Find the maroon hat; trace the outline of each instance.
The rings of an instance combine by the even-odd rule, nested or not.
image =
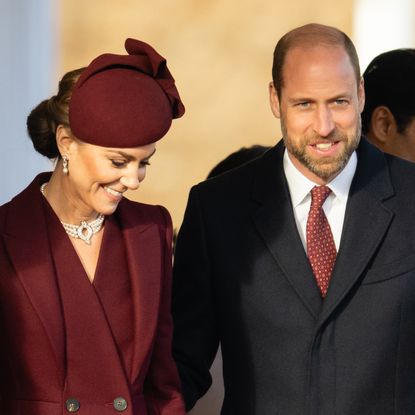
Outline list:
[[[161,56],[149,45],[141,41],[129,38],[124,44],[128,55],[105,54],[96,57],[83,72],[74,87],[69,105],[69,123],[73,134],[81,140],[91,144],[107,147],[136,147],[155,142],[164,136],[169,129],[173,118],[178,118],[183,115],[185,110],[181,101],[172,76],[167,67],[165,59]]]

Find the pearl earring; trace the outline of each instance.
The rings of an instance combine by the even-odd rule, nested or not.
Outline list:
[[[62,170],[65,175],[68,175],[69,171],[68,168],[68,160],[67,156],[62,156],[63,164],[63,168]]]

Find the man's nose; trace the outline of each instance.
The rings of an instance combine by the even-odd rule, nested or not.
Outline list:
[[[325,107],[317,109],[314,122],[314,131],[322,137],[326,137],[330,135],[334,129],[335,125],[332,114],[329,108]]]

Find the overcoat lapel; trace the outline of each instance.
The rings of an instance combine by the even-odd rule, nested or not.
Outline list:
[[[296,226],[290,197],[283,170],[283,143],[279,144],[264,156],[262,165],[258,169],[254,186],[253,196],[261,204],[254,214],[254,221],[272,255],[308,310],[323,324],[335,308],[352,288],[367,267],[393,218],[393,214],[383,205],[383,200],[393,196],[393,189],[383,154],[362,139],[358,149],[358,165],[350,190],[340,246],[327,297],[322,301]]]
[[[310,313],[317,319],[320,312],[322,301],[295,223],[288,187],[283,170],[283,159],[284,147],[281,141],[277,146],[263,156],[263,162],[258,169],[254,183],[253,196],[260,204],[258,210],[254,212],[253,219],[268,248],[284,274]]]
[[[131,378],[133,382],[140,376],[144,376],[146,369],[145,364],[149,351],[156,336],[154,331],[157,326],[157,319],[159,303],[154,299],[160,299],[161,291],[161,283],[160,278],[163,274],[164,258],[161,248],[161,237],[159,228],[143,209],[142,214],[138,211],[136,205],[133,210],[126,199],[121,201],[117,211],[122,232],[124,238],[131,281],[131,285],[134,310],[134,341],[133,360]]]
[[[362,139],[361,143],[358,149],[358,163],[357,168],[350,191],[346,210],[341,242],[329,288],[319,320],[321,325],[352,288],[367,267],[390,224],[394,214],[385,207],[382,201],[393,196],[394,192],[391,182],[384,155]]]
[[[16,271],[17,276],[20,280],[29,298],[44,327],[55,354],[57,370],[63,382],[64,343],[63,321],[59,294],[54,267],[51,255],[51,249],[46,230],[46,223],[43,208],[44,201],[40,191],[40,185],[48,180],[50,174],[43,174],[36,177],[28,188],[14,198],[10,203],[8,210],[4,237],[7,251]]]
[[[106,402],[110,396],[120,396],[129,397],[129,388],[121,357],[117,349],[116,342],[107,319],[101,302],[86,274],[69,238],[65,233],[56,216],[51,214],[47,220],[50,237],[54,247],[53,253],[63,305],[63,314],[65,319],[66,351],[66,376],[65,393],[69,396],[75,396],[83,400],[93,397],[99,402]],[[106,225],[113,226],[111,217]]]

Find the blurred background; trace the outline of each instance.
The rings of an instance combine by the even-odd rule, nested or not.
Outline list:
[[[373,57],[384,51],[400,47],[415,47],[415,0],[343,0],[338,2],[328,0],[94,0],[0,0],[0,49],[2,57],[0,68],[0,124],[2,129],[0,159],[0,204],[4,203],[27,185],[38,172],[53,169],[52,164],[34,151],[26,133],[26,117],[30,110],[42,100],[54,94],[59,80],[68,70],[87,65],[97,55],[105,52],[124,53],[124,38],[133,37],[150,43],[167,61],[187,110],[183,118],[175,120],[167,137],[160,142],[145,181],[137,192],[128,195],[131,199],[165,205],[171,212],[176,229],[180,226],[190,186],[204,179],[215,164],[240,147],[256,144],[273,145],[280,139],[279,123],[270,113],[268,101],[268,83],[271,79],[272,54],[277,40],[287,31],[304,23],[317,22],[335,26],[346,32],[355,43],[361,60],[362,73]],[[192,411],[192,415],[218,414],[222,395],[222,386],[220,378],[221,363],[219,357],[213,366],[214,386]]]

